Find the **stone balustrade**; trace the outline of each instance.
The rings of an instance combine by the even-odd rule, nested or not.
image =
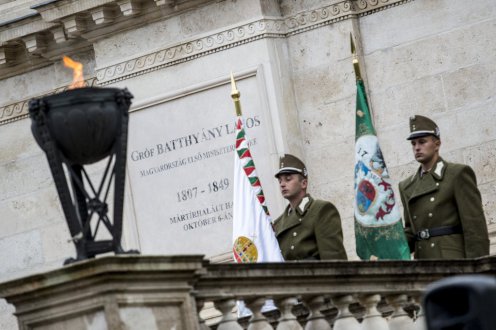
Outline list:
[[[391,261],[374,261],[295,262],[280,264],[244,264],[240,265],[218,264],[209,265],[196,286],[196,296],[199,301],[213,301],[216,309],[223,315],[216,329],[239,329],[246,324],[246,318],[239,320],[233,317],[232,310],[237,300],[243,300],[248,308],[252,309],[253,315],[248,321],[248,329],[320,329],[355,329],[425,329],[425,322],[420,305],[422,294],[427,285],[446,276],[477,273],[487,273],[494,274],[493,258],[475,260]],[[272,299],[279,310],[274,313],[268,312],[266,317],[261,313],[261,309],[267,299]]]
[[[496,274],[496,256],[471,260],[381,261],[350,261],[266,263],[262,264],[211,264],[200,256],[111,256],[80,262],[52,271],[0,284],[0,296],[15,306],[20,329],[174,329],[332,329],[425,329],[423,314],[418,303],[427,285],[444,277],[463,274]],[[238,318],[234,310],[240,300],[252,311],[251,316]],[[210,305],[210,315],[217,314],[217,318],[204,320],[198,315],[204,315],[205,307]]]

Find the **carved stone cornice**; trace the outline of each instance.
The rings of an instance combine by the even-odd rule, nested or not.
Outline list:
[[[57,24],[44,21],[40,15],[30,15],[30,16],[18,21],[3,23],[7,26],[0,27],[0,44],[13,40],[37,33],[47,31],[56,26]]]
[[[299,13],[290,17],[285,18],[285,23],[288,29],[288,36],[300,33],[334,23],[346,19],[353,17],[360,17],[406,3],[415,0],[344,0],[324,7]]]
[[[2,125],[18,120],[26,118],[29,116],[29,112],[28,105],[30,98],[24,100],[3,106],[0,106],[0,125]],[[67,90],[69,85],[57,88],[47,93],[40,95],[34,97],[42,97],[61,92]],[[97,86],[97,81],[95,77],[85,80],[88,87]]]

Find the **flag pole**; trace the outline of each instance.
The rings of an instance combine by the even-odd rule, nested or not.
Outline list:
[[[234,102],[237,117],[236,121],[235,138],[235,147],[233,197],[233,257],[238,262],[277,262],[284,261],[273,229],[271,224],[271,220],[262,188],[249,147],[248,141],[243,126],[240,98],[240,93],[237,88],[233,74],[231,71],[231,96]]]
[[[361,75],[359,62],[357,52],[356,54],[356,49],[355,44],[353,39],[353,35],[350,33],[350,40],[351,46],[352,60],[354,68],[356,78],[357,82],[358,80],[362,80],[363,82]]]
[[[355,44],[353,35],[350,31],[350,41],[352,57],[352,61],[354,69],[356,80],[357,85],[361,84],[367,106],[371,117],[371,118],[373,125],[375,121],[372,115],[373,111],[367,96],[365,82],[362,77],[360,66],[360,63]]]
[[[359,60],[356,50],[355,42],[354,41],[353,35],[350,31],[350,42],[352,57],[352,61],[354,69],[356,79],[357,91],[357,103],[358,99],[359,91],[362,90],[363,96],[365,102],[365,106],[368,110],[368,114],[373,124],[373,121],[368,100],[367,99],[366,95],[364,82],[361,75]],[[368,240],[365,240],[365,244],[368,248],[369,251],[374,251]],[[371,254],[368,260],[377,260],[379,259],[375,254]],[[359,255],[360,259],[362,257]],[[358,247],[358,243],[357,244]]]
[[[231,96],[234,102],[236,114],[238,117],[242,115],[241,105],[240,100],[240,93],[238,89],[237,91],[237,88],[232,71],[231,72],[231,88],[232,86]]]

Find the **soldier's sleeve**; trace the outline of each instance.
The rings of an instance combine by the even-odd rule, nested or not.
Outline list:
[[[409,215],[408,213],[407,204],[400,182],[399,187],[399,189],[401,201],[402,202],[403,210],[404,218],[403,216],[405,226],[404,230],[407,241],[411,252],[414,252],[415,248],[415,234],[416,234],[413,229],[411,224],[411,220]]]
[[[334,205],[326,202],[320,210],[318,219],[316,220],[315,227],[315,235],[321,261],[322,260],[340,259],[347,260],[347,255],[343,245],[343,236],[340,216],[338,211]]]
[[[489,242],[487,226],[482,206],[482,202],[480,192],[477,186],[475,172],[468,166],[463,166],[459,174],[456,178],[455,189],[454,193],[463,230],[465,247],[465,253],[468,259],[482,256],[489,254]]]

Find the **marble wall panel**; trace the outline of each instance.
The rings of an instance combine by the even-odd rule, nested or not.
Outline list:
[[[495,47],[487,38],[495,28],[493,19],[472,25],[462,25],[457,29],[441,34],[437,34],[407,43],[395,45],[369,53],[366,47],[371,33],[362,27],[362,33],[366,55],[364,59],[366,66],[370,89],[377,90],[383,90],[392,86],[412,81],[423,77],[456,70],[479,63],[494,63]]]
[[[19,101],[31,96],[36,96],[57,87],[54,82],[55,78],[55,74],[51,65],[28,73],[11,77],[6,79],[0,80],[0,105],[6,105]],[[43,80],[39,78],[43,76]]]
[[[0,129],[2,133],[2,139],[0,139],[0,148],[2,151],[2,155],[0,159],[0,164],[8,162],[15,161],[25,158],[36,156],[40,156],[43,152],[34,139],[31,132],[31,121],[28,117],[5,125],[0,126]]]
[[[352,74],[350,61],[346,61],[332,67],[326,64],[318,68],[310,68],[304,72],[294,72],[294,86],[296,98],[302,112],[304,111],[313,110],[317,107],[322,106],[323,104],[339,100],[352,95],[356,89],[354,86],[354,75]],[[345,80],[349,84],[344,84]]]
[[[45,263],[57,263],[62,266],[65,259],[72,257],[76,257],[76,251],[73,242],[70,240],[71,236],[65,220],[59,218],[57,221],[40,229],[40,233],[42,242],[42,249],[40,252],[43,256]]]
[[[0,163],[0,187],[3,187],[0,191],[0,201],[24,194],[29,194],[36,190],[45,188],[51,186],[53,182],[52,176],[45,155],[40,154],[40,155],[30,157],[19,160],[14,160],[4,163]]]
[[[4,237],[41,227],[61,221],[64,219],[57,193],[54,187],[48,187],[29,194],[24,194],[0,201],[1,216],[0,219],[2,230],[0,237]]]
[[[353,70],[351,60],[351,55],[349,37],[350,21],[345,21],[321,27],[317,29],[311,30],[301,34],[292,35],[288,39],[292,69],[296,73],[315,67],[341,65],[347,66],[349,70]],[[347,60],[349,63],[338,63],[342,60]]]
[[[428,114],[430,115],[443,113],[446,109],[443,81],[441,75],[434,75],[425,77],[402,84],[395,85],[390,87],[385,90],[370,93],[369,100],[374,117],[376,130],[379,131],[397,125],[405,126],[408,131],[408,121],[410,116],[417,114]],[[407,136],[407,130],[404,135]]]
[[[444,115],[445,116],[434,119],[441,129],[442,145],[442,150],[450,150],[471,147],[492,140],[496,138],[496,131],[494,128],[494,122],[496,115],[494,108],[496,104],[495,99],[491,99],[486,102],[476,105],[472,108],[466,108],[457,112]]]
[[[472,66],[459,69],[453,72],[443,74],[443,80],[447,106],[449,110],[475,105],[488,101],[492,99],[491,105],[496,104],[496,73],[494,69],[496,66],[496,58],[492,63],[482,64],[477,64]],[[493,118],[496,118],[496,115],[493,114]]]
[[[296,92],[294,86],[294,77],[292,73],[288,68],[291,67],[288,44],[285,39],[274,39],[265,42],[268,56],[262,61],[266,78],[266,85],[267,91],[265,94],[268,100],[268,106],[271,110],[272,116],[272,122],[277,149],[277,153],[281,154],[290,150],[295,153],[303,154],[299,116],[296,100]],[[279,163],[277,159],[276,166]]]
[[[45,260],[41,252],[42,248],[42,241],[40,233],[38,230],[32,230],[25,232],[16,235],[0,238],[0,260],[2,260],[2,266],[0,269],[0,278],[3,278],[10,273],[23,270],[30,269],[41,266]]]
[[[326,103],[311,110],[301,112],[299,117],[303,143],[307,149],[320,149],[324,147],[335,148],[339,148],[338,145],[349,140],[351,135],[354,141],[355,127],[355,97],[349,97],[338,101]]]
[[[355,159],[354,146],[355,141],[354,136],[351,136],[345,141],[334,143],[330,143],[326,146],[322,146],[321,148],[309,147],[306,151],[306,164],[308,167],[309,175],[315,178],[316,182],[334,181],[346,176],[353,176]]]
[[[469,165],[476,170],[477,177],[479,185],[492,183],[496,185],[496,175],[495,177],[496,169],[496,139],[495,139],[463,150],[463,154],[465,163]]]
[[[355,78],[352,64],[349,38],[350,22],[346,21],[327,26],[292,36],[288,40],[288,47],[290,51],[291,66],[293,74],[295,93],[300,112],[319,106],[324,102],[334,101],[355,94]]]
[[[414,1],[383,11],[377,15],[369,15],[361,18],[360,23],[363,39],[363,45],[366,53],[371,53],[380,49],[385,49],[403,44],[408,44],[416,40],[425,38],[429,39],[439,34],[459,29],[464,26],[476,24],[489,19],[493,19],[496,14],[496,6],[490,1],[475,1],[469,2],[462,0],[441,0],[437,1]]]

